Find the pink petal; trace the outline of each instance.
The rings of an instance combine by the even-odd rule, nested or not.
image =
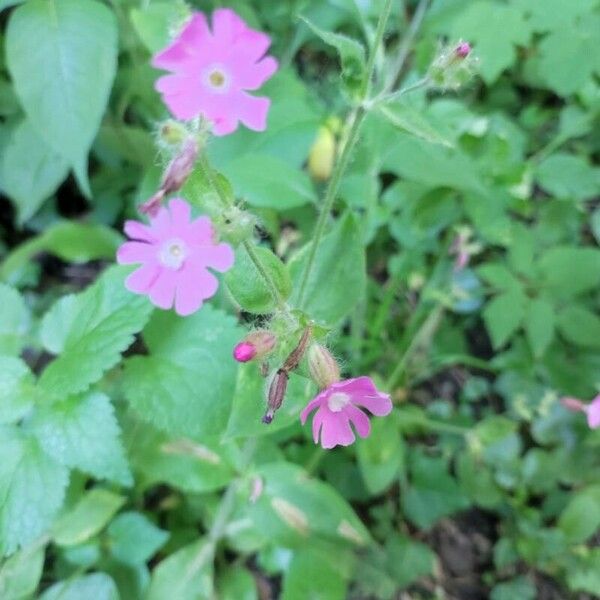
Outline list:
[[[354,406],[348,405],[344,409],[359,436],[366,439],[370,433],[370,421],[366,414]]]
[[[124,230],[128,237],[134,240],[139,240],[149,242],[154,242],[158,240],[158,236],[152,229],[152,228],[140,222],[132,220],[127,220],[124,225]]]
[[[179,94],[164,94],[162,98],[170,112],[175,118],[182,120],[189,120],[195,118],[203,113],[202,95],[200,93],[196,94],[187,91]]]
[[[278,65],[277,61],[272,57],[268,56],[259,62],[251,66],[247,65],[246,61],[242,64],[236,65],[236,73],[235,80],[239,87],[246,90],[256,90],[276,72]]]
[[[586,407],[587,418],[588,424],[590,428],[595,429],[600,427],[600,394]]]
[[[217,136],[222,136],[227,135],[234,132],[238,126],[238,120],[231,118],[221,118],[214,120],[213,133]]]
[[[168,210],[163,206],[159,210],[155,216],[151,218],[150,223],[152,228],[156,233],[158,239],[163,238],[169,235],[171,227],[171,220],[170,215]]]
[[[352,403],[357,406],[364,407],[376,416],[384,416],[390,413],[392,409],[392,405],[389,394],[379,392],[372,381],[369,377],[365,376],[348,380],[335,384],[332,387],[350,395]]]
[[[313,439],[315,444],[318,444],[319,440],[320,432],[322,427],[324,415],[324,410],[318,410],[315,415],[313,419],[312,427]]]
[[[180,198],[172,198],[169,203],[169,208],[171,216],[171,221],[173,229],[175,235],[178,235],[178,229],[189,227],[191,215],[191,207],[187,202]]]
[[[190,96],[195,88],[199,88],[200,85],[197,77],[195,78],[188,75],[176,74],[174,75],[166,75],[157,79],[154,85],[155,89],[162,94],[171,96],[182,95]]]
[[[152,303],[156,306],[163,309],[170,309],[173,305],[175,295],[177,276],[177,272],[170,269],[162,269],[158,277],[151,287],[149,293],[149,297]]]
[[[325,398],[321,392],[311,401],[308,404],[301,412],[300,417],[302,425],[304,425],[310,413],[325,402]]]
[[[207,245],[212,243],[213,235],[214,230],[210,218],[203,216],[192,221],[187,228],[185,235],[185,241],[191,244]]]
[[[117,262],[120,264],[128,264],[143,263],[153,259],[156,251],[153,245],[144,242],[130,241],[121,245],[117,251]]]
[[[220,272],[227,272],[233,265],[235,260],[233,249],[227,243],[222,243],[208,247],[202,249],[202,253],[204,257],[207,266]]]
[[[335,414],[323,407],[324,414],[323,417],[323,423],[321,435],[321,444],[326,450],[335,447],[336,445],[347,446],[354,442],[355,436],[350,426],[350,422],[348,417],[343,410]]]
[[[235,41],[238,37],[244,34],[248,29],[246,24],[233,10],[224,8],[213,11],[212,19],[212,29],[214,37],[221,43],[228,45]]]
[[[140,294],[147,294],[161,272],[160,266],[156,263],[146,263],[128,276],[125,281],[125,286],[129,291]]]
[[[263,97],[255,97],[243,92],[239,92],[236,97],[237,101],[236,107],[239,120],[250,129],[257,131],[265,131],[267,124],[267,116],[270,105],[270,99]]]
[[[212,37],[204,14],[196,11],[188,23],[176,38],[173,43],[164,50],[155,55],[152,61],[152,65],[157,68],[168,70],[176,70],[180,65],[191,57],[198,54],[202,45],[211,41]]]
[[[218,288],[218,279],[208,271],[201,262],[193,259],[188,259],[184,266],[178,274],[177,288],[175,302],[175,309],[178,314],[182,316],[186,316],[196,311],[201,307],[204,300],[213,296],[216,292]]]
[[[271,40],[269,36],[262,32],[248,28],[245,32],[241,33],[237,38],[235,43],[236,49],[239,53],[239,48],[243,48],[243,54],[249,63],[254,63],[263,57],[271,43]]]

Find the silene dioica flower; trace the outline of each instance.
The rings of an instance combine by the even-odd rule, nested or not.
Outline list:
[[[240,121],[249,128],[258,131],[265,130],[270,100],[265,97],[257,97],[247,93],[258,88],[275,73],[278,65],[275,59],[265,54],[270,44],[270,38],[266,34],[249,28],[237,14],[229,9],[218,9],[212,14],[212,31],[204,15],[196,11],[174,41],[164,50],[154,56],[152,65],[172,73],[158,79],[156,86],[169,110],[177,119],[188,120],[201,116],[212,123],[214,134],[220,136],[228,134],[236,130]]]
[[[561,402],[568,410],[579,412],[586,414],[588,426],[592,429],[600,428],[600,394],[599,394],[588,404],[587,404],[575,398],[569,397],[562,398]]]
[[[130,220],[125,223],[125,231],[131,240],[124,243],[117,252],[117,261],[121,264],[142,264],[126,280],[125,285],[131,292],[147,295],[153,304],[162,309],[169,309],[174,306],[177,313],[182,316],[192,314],[202,306],[204,300],[213,296],[218,289],[218,280],[208,269],[224,272],[233,267],[234,257],[233,249],[226,243],[216,243],[214,230],[211,220],[205,216],[192,220],[190,204],[179,198],[172,198],[167,208],[160,208],[148,225]]]

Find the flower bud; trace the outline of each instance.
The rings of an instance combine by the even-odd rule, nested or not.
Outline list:
[[[275,336],[272,332],[264,330],[250,332],[241,342],[236,345],[233,351],[233,356],[236,361],[241,362],[247,362],[256,359],[262,358],[271,352],[275,347],[277,340]]]
[[[326,126],[321,126],[318,131],[316,140],[310,150],[308,158],[308,169],[310,174],[315,180],[322,181],[328,180],[332,172],[335,159],[336,144],[334,135],[330,128]]]
[[[179,145],[188,135],[186,128],[179,122],[172,120],[167,120],[160,126],[158,134],[160,141],[168,145],[173,146]]]
[[[586,406],[579,400],[575,398],[569,397],[563,397],[560,401],[562,405],[566,408],[571,411],[578,412],[586,412]]]
[[[322,345],[315,343],[309,348],[307,356],[309,370],[312,378],[321,389],[325,389],[340,379],[340,370],[337,363],[329,351]]]
[[[456,47],[455,52],[455,54],[460,58],[465,58],[469,55],[471,51],[471,47],[469,43],[467,42],[462,42]]]
[[[187,179],[192,171],[198,155],[199,149],[197,140],[193,136],[189,136],[183,144],[180,151],[169,164],[167,168],[160,188],[165,190],[165,194],[169,194],[180,189]]]
[[[428,76],[432,83],[439,88],[452,90],[457,89],[468,81],[471,77],[473,73],[474,67],[478,61],[473,57],[471,44],[461,41],[452,45],[446,45],[441,48],[437,56],[429,69]]]
[[[286,394],[289,377],[288,372],[283,369],[279,369],[275,374],[270,383],[268,391],[267,406],[267,410],[261,421],[266,424],[270,424],[273,420],[275,413],[281,406]]]

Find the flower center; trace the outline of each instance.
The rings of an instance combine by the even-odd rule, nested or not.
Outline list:
[[[206,70],[204,79],[205,83],[213,92],[222,93],[229,89],[230,79],[227,73],[218,65],[213,65]]]
[[[350,398],[347,394],[339,392],[335,392],[329,397],[328,402],[328,406],[331,411],[336,413],[339,412],[349,404]]]
[[[161,247],[159,253],[159,260],[162,265],[173,270],[180,270],[188,255],[188,251],[186,245],[181,239],[176,238],[166,241]]]

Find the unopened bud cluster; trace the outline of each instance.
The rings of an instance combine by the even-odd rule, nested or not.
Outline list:
[[[442,89],[455,90],[465,84],[472,76],[477,59],[473,57],[472,48],[468,42],[460,41],[460,42],[443,46],[430,67],[428,77],[435,86]]]

